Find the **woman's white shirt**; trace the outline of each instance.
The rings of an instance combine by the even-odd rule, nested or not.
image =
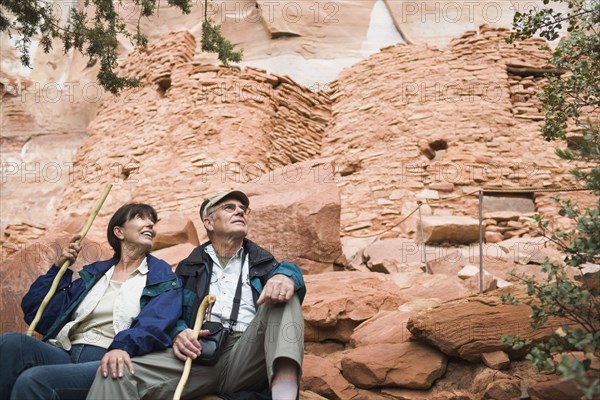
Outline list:
[[[113,327],[115,335],[124,330],[130,328],[132,321],[139,313],[141,309],[140,302],[143,290],[146,285],[146,280],[148,272],[148,268],[147,259],[145,258],[137,269],[131,273],[127,280],[123,282],[114,301],[113,316]],[[73,319],[63,327],[54,339],[49,340],[50,343],[69,351],[72,345],[71,341],[76,327],[85,319],[92,314],[109,286],[115,267],[115,265],[108,270],[90,290],[74,312]],[[100,345],[100,343],[87,343],[89,344]],[[95,334],[89,336],[92,338]]]

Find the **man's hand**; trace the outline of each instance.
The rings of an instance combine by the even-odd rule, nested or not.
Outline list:
[[[295,290],[293,281],[287,276],[280,274],[276,274],[268,280],[257,302],[258,305],[265,303],[271,304],[286,303],[294,296]]]
[[[192,329],[188,328],[180,332],[175,338],[173,345],[173,351],[175,356],[182,361],[186,361],[187,357],[191,357],[192,359],[196,359],[201,353],[201,346],[200,342],[196,338]],[[199,337],[209,336],[210,331],[206,330],[201,330],[199,333]]]
[[[110,375],[113,379],[122,378],[124,374],[124,368],[127,367],[130,373],[134,374],[133,364],[128,353],[126,351],[118,349],[113,349],[106,353],[101,360],[99,368],[102,372],[102,376],[106,378]]]

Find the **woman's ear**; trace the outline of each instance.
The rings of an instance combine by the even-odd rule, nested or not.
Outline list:
[[[116,226],[113,228],[113,232],[116,237],[121,240],[125,239],[124,238],[123,230],[122,227],[118,226]]]

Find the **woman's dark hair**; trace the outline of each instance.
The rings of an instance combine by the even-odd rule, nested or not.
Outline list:
[[[107,235],[108,241],[114,252],[114,258],[120,259],[121,253],[121,248],[120,239],[118,239],[114,233],[114,227],[121,227],[128,221],[139,215],[145,217],[150,218],[155,224],[157,221],[157,212],[152,206],[141,203],[130,203],[119,208],[110,219],[107,230]]]

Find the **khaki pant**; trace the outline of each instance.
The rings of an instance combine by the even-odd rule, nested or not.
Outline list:
[[[199,396],[214,393],[231,393],[243,390],[258,390],[272,381],[274,360],[284,357],[296,361],[301,369],[303,357],[304,341],[304,324],[301,306],[296,295],[288,303],[276,305],[261,304],[254,319],[245,332],[231,334],[217,364],[213,366],[201,366],[193,364],[182,398],[195,398]],[[135,374],[131,375],[127,370],[121,379],[104,378],[98,372],[87,398],[89,400],[98,400],[171,399],[178,384],[183,370],[184,363],[175,357],[171,348],[165,350],[133,358]]]

